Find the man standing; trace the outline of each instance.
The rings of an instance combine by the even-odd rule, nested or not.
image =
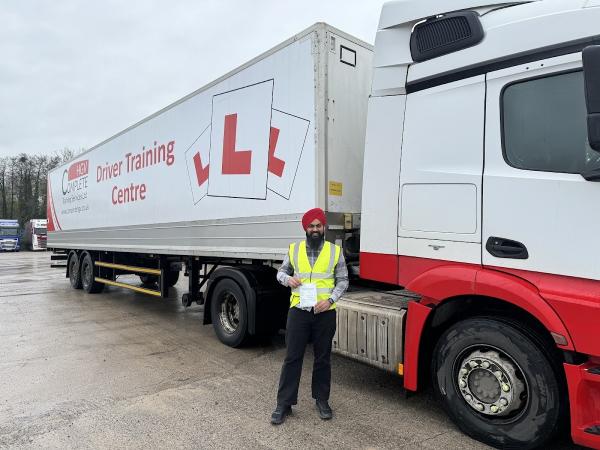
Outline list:
[[[324,240],[326,219],[323,209],[314,208],[305,213],[302,219],[302,225],[306,233],[306,240],[299,243],[292,243],[286,256],[277,274],[277,279],[282,285],[290,287],[292,291],[286,329],[287,354],[282,369],[277,397],[277,406],[271,417],[271,423],[276,425],[283,423],[287,415],[292,414],[291,406],[296,404],[305,348],[312,337],[314,355],[314,363],[312,377],[312,396],[315,400],[321,419],[326,420],[331,419],[333,414],[328,402],[330,393],[331,375],[330,361],[332,341],[336,328],[336,302],[348,287],[348,273],[343,254],[340,247]]]

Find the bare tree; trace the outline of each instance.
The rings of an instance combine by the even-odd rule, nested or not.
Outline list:
[[[15,184],[16,176],[15,172],[17,164],[18,158],[13,156],[14,157],[10,157],[9,162],[10,173],[9,177],[10,183],[10,208],[9,213],[10,217],[14,217],[15,203]]]
[[[33,198],[34,202],[33,215],[37,217],[42,217],[45,213],[44,206],[45,206],[42,202],[41,193],[42,187],[41,185],[43,181],[42,179],[42,175],[45,175],[48,159],[45,155],[43,156],[37,156],[37,155],[33,157],[34,163],[34,167],[35,175],[33,183]]]
[[[0,207],[1,205],[0,212],[3,218],[7,215],[7,189],[6,185],[7,173],[8,158],[2,157],[0,160]]]
[[[21,154],[17,156],[4,157],[0,158],[0,218],[17,218],[22,225],[27,221],[33,218],[46,218],[47,188],[47,176],[50,170],[71,159],[82,151],[74,151],[66,148],[49,155],[35,155]]]

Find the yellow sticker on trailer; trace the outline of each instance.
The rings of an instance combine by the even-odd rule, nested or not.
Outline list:
[[[336,196],[342,196],[343,194],[343,184],[340,182],[330,181],[329,184],[329,195]]]

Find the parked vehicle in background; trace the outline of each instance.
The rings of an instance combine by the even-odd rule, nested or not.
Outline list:
[[[338,303],[334,352],[403,376],[405,389],[416,392],[429,379],[449,416],[468,435],[499,448],[542,448],[570,419],[571,435],[578,444],[600,448],[600,270],[600,243],[591,231],[600,218],[600,46],[600,0],[402,0],[384,5],[374,48],[328,25],[318,24],[49,173],[49,247],[63,253],[72,286],[96,294],[107,284],[163,296],[184,263],[189,287],[182,302],[204,304],[204,323],[212,323],[221,342],[239,347],[249,335],[272,331],[286,315],[288,292],[275,282],[275,272],[291,241],[304,239],[299,223],[303,212],[317,205],[327,212],[328,239],[341,244],[353,272],[361,278]],[[125,284],[116,279],[124,273],[139,273],[146,287]]]
[[[47,219],[32,219],[25,223],[22,239],[22,246],[27,249],[33,251],[46,250],[47,244]]]
[[[0,251],[20,251],[20,240],[19,225],[18,220],[14,220],[0,219]]]

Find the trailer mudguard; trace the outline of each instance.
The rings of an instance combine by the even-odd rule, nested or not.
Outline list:
[[[252,335],[257,334],[266,329],[284,327],[289,305],[289,289],[278,284],[276,280],[276,270],[268,266],[259,265],[253,266],[221,267],[212,274],[208,282],[206,296],[203,323],[207,324],[211,323],[211,296],[213,288],[220,279],[229,278],[235,281],[242,289],[246,297],[248,316],[248,332]]]

